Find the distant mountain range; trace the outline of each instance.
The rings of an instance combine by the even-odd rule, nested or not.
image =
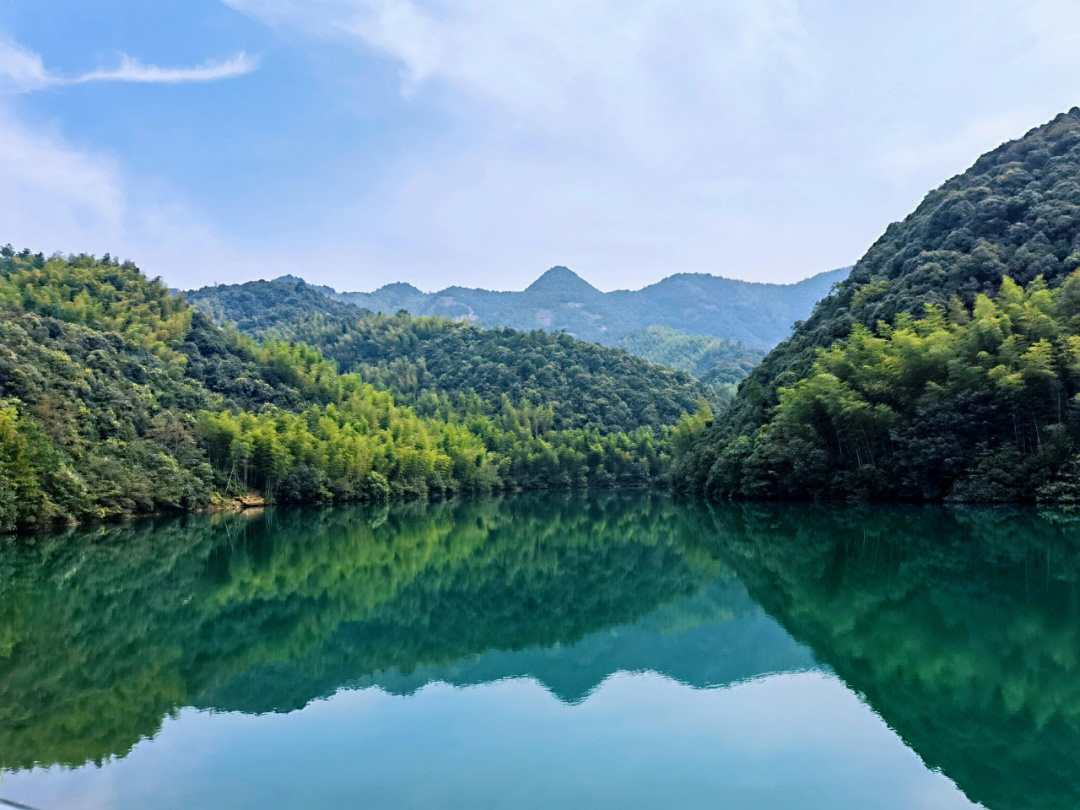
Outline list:
[[[666,327],[686,334],[722,339],[760,351],[767,351],[789,335],[793,325],[809,316],[816,302],[828,294],[833,285],[847,276],[850,267],[826,272],[793,284],[752,283],[704,274],[677,274],[639,290],[600,291],[566,267],[557,266],[547,271],[522,292],[504,292],[454,286],[428,294],[407,283],[388,284],[372,292],[337,292],[325,286],[320,291],[374,312],[392,313],[403,310],[415,315],[434,315],[473,322],[488,328],[502,326],[523,330],[565,331],[577,338],[612,346],[650,327]]]

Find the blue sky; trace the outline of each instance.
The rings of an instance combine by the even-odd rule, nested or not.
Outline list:
[[[360,291],[401,279],[431,290],[452,284],[520,290],[550,265],[566,264],[603,289],[638,287],[676,272],[706,272],[751,280],[790,281],[855,261],[890,222],[905,215],[929,189],[970,165],[980,153],[1080,103],[1080,1],[882,2],[587,0],[517,3],[399,0],[101,0],[92,4],[54,0],[0,0],[0,241],[37,250],[107,252],[137,261],[146,272],[181,287],[295,273],[317,282]]]

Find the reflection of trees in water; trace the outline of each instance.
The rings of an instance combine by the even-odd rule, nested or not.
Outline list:
[[[682,509],[665,499],[611,497],[590,499],[547,497],[295,512],[271,511],[249,521],[232,516],[192,517],[70,532],[0,556],[5,595],[0,606],[0,760],[5,767],[25,767],[35,762],[75,764],[124,753],[178,707],[192,704],[253,711],[290,710],[349,681],[389,670],[406,673],[485,652],[573,642],[598,629],[632,621],[666,603],[701,589],[720,573],[716,561],[697,546],[703,512]]]
[[[805,643],[876,710],[928,764],[952,778],[970,798],[992,808],[1080,807],[1080,626],[1080,514],[1004,509],[889,508],[829,509],[742,506],[717,508],[713,513],[723,560],[735,569],[754,597],[799,641]]]
[[[920,756],[989,808],[1080,806],[1080,751],[1080,520],[1060,511],[922,508],[828,508],[740,505],[710,508],[654,496],[592,497],[532,497],[291,512],[273,509],[258,517],[198,516],[76,531],[0,551],[0,756],[4,767],[25,767],[35,762],[76,764],[125,753],[176,708],[188,705],[247,711],[289,710],[342,686],[378,685],[395,692],[409,692],[433,679],[470,684],[530,673],[565,700],[578,700],[614,669],[654,669],[699,687],[812,664],[800,642],[862,695]],[[762,616],[756,599],[795,639]]]

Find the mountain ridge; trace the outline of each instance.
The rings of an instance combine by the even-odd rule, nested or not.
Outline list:
[[[370,292],[332,292],[333,297],[375,312],[392,313],[403,309],[415,315],[433,315],[471,322],[490,328],[500,326],[523,330],[564,331],[577,338],[605,345],[616,345],[630,334],[659,325],[689,334],[732,341],[764,352],[788,336],[793,324],[808,317],[813,307],[851,268],[827,271],[790,284],[742,281],[704,273],[678,273],[636,290],[623,289],[603,292],[565,266],[557,265],[547,270],[522,291],[503,291],[454,285],[428,293],[402,281],[384,285]]]
[[[702,398],[717,405],[716,391],[682,371],[650,362],[634,354],[539,330],[482,329],[472,324],[402,313],[374,313],[326,296],[304,281],[293,278],[208,287],[186,293],[191,304],[219,324],[231,323],[242,332],[258,339],[276,339],[313,346],[345,372],[357,373],[378,388],[391,390],[399,403],[419,406],[426,395],[479,396],[487,413],[499,413],[505,397],[515,405],[549,407],[554,426],[561,429],[574,425],[607,433],[617,424],[658,428],[673,424]]]

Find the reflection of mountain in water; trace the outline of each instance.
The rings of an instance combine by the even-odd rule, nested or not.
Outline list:
[[[378,687],[392,694],[409,694],[433,681],[465,686],[518,677],[533,677],[563,702],[579,703],[611,674],[621,671],[652,671],[696,688],[722,686],[774,672],[801,670],[814,666],[813,658],[755,604],[737,579],[725,578],[692,595],[677,599],[635,622],[596,630],[576,641],[542,644],[514,650],[491,649],[437,665],[421,665],[409,671],[393,669],[342,678],[342,686],[350,688]],[[305,668],[301,665],[253,671],[238,679],[207,701],[213,705],[235,706],[247,704],[266,683],[279,683],[290,675],[286,670],[301,672]],[[366,628],[354,626],[342,629],[342,635],[362,635]],[[336,642],[343,648],[350,646],[347,639]]]
[[[270,512],[249,522],[232,516],[194,517],[69,533],[2,556],[6,595],[0,610],[0,635],[10,653],[0,659],[0,751],[6,767],[55,762],[74,764],[127,752],[138,739],[156,731],[163,717],[185,705],[249,712],[288,711],[342,687],[376,684],[393,692],[411,692],[432,679],[465,684],[526,675],[536,677],[564,700],[578,700],[619,668],[649,669],[704,687],[775,670],[807,667],[811,658],[763,614],[702,544],[708,513],[661,498],[519,499],[298,512]]]
[[[708,508],[655,496],[522,498],[301,512],[270,511],[260,517],[202,516],[72,532],[0,552],[0,766],[19,769],[36,762],[77,764],[124,753],[183,705],[250,712],[289,711],[342,688],[377,687],[405,695],[434,680],[463,685],[520,677],[534,677],[565,702],[578,702],[614,671],[651,670],[695,687],[722,685],[772,672],[827,666],[868,702],[927,764],[948,775],[970,798],[992,809],[1080,807],[1080,519],[1061,511],[731,506]]]
[[[864,697],[928,765],[950,776],[969,798],[991,808],[1080,808],[1080,561],[1080,513],[1038,512],[1033,509],[809,509],[801,507],[719,509],[715,514],[723,559],[733,565],[753,595],[787,630]]]

